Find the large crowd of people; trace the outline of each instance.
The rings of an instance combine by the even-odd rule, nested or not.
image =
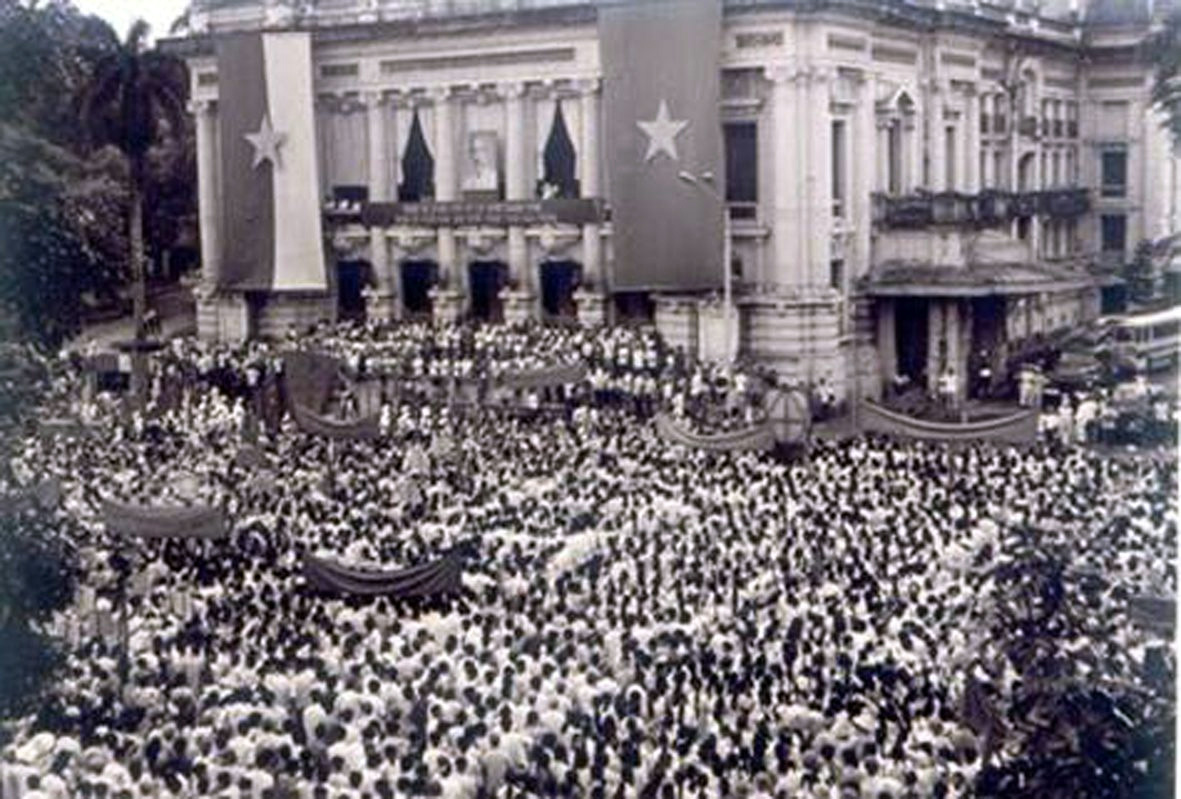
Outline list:
[[[765,375],[695,363],[640,329],[372,326],[327,327],[279,344],[220,345],[181,339],[155,357],[148,413],[124,414],[120,398],[86,391],[78,360],[60,359],[44,413],[85,419],[92,435],[26,436],[9,466],[9,490],[57,477],[63,490],[52,528],[78,549],[82,577],[75,602],[51,624],[68,657],[37,713],[15,722],[0,765],[1,795],[35,799],[71,797],[457,797],[804,797],[886,799],[969,796],[982,767],[1022,754],[982,738],[961,710],[968,675],[988,681],[1002,717],[1016,677],[985,630],[998,587],[990,569],[1008,556],[1009,531],[1031,529],[1070,548],[1109,583],[1092,612],[1113,624],[1109,635],[1070,641],[1080,676],[1098,656],[1119,679],[1140,682],[1153,635],[1126,623],[1128,597],[1175,592],[1176,468],[1170,459],[1101,457],[1071,440],[1024,449],[983,444],[957,448],[862,437],[814,441],[807,458],[786,463],[755,453],[714,453],[671,446],[657,435],[649,417],[664,410],[711,430],[751,423]],[[385,421],[378,440],[329,442],[300,431],[289,417],[273,435],[250,435],[251,392],[282,366],[279,353],[292,345],[335,354],[356,379],[380,382]],[[407,601],[323,595],[304,583],[300,559],[313,554],[351,565],[393,568],[424,562],[461,543],[466,554],[460,594]],[[584,364],[586,379],[554,396],[561,411],[513,413],[477,403],[461,407],[412,388],[427,381],[568,364]],[[106,499],[152,505],[208,503],[225,510],[232,532],[215,541],[127,540],[106,529],[101,510]],[[129,580],[120,579],[117,555],[131,561]]]

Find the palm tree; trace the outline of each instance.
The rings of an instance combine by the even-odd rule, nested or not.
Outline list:
[[[143,200],[148,173],[149,151],[162,137],[165,131],[177,136],[185,124],[185,92],[187,84],[184,65],[174,58],[146,48],[149,25],[141,19],[133,23],[124,41],[118,44],[97,65],[92,82],[82,100],[82,119],[92,143],[97,146],[110,144],[118,148],[127,159],[129,180],[129,259],[134,283],[133,306],[136,343],[145,339],[144,318],[146,307],[143,220]],[[133,374],[137,393],[142,390],[142,375]]]

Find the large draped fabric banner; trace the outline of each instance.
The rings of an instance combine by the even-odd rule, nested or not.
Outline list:
[[[350,567],[322,558],[305,555],[303,562],[304,576],[310,585],[324,592],[371,596],[383,595],[398,599],[422,597],[459,592],[461,588],[462,563],[458,554],[453,551],[436,560],[401,570],[383,571]]]
[[[721,0],[625,0],[599,6],[599,38],[602,63],[606,157],[616,267],[612,279],[613,291],[690,290],[716,289],[722,285],[723,210],[725,194],[720,109]]]
[[[380,417],[376,414],[356,419],[342,420],[315,413],[297,404],[292,406],[292,413],[299,427],[305,432],[312,434],[340,440],[349,439],[371,440],[377,438],[380,432]]]
[[[867,400],[861,402],[861,422],[863,430],[926,441],[955,442],[989,441],[1014,444],[1032,444],[1037,440],[1038,413],[1034,410],[1020,412],[993,419],[962,423],[937,422],[904,415]]]
[[[776,442],[772,423],[765,423],[748,427],[740,430],[716,434],[699,434],[678,423],[668,415],[661,415],[656,418],[657,433],[668,443],[694,448],[715,451],[764,451],[773,447]]]
[[[219,81],[218,117],[220,121],[222,266],[218,273],[220,289],[325,292],[328,286],[321,226],[320,192],[316,146],[311,35],[306,31],[229,33],[215,39]]]
[[[340,379],[341,362],[333,356],[314,352],[290,351],[283,354],[283,377],[284,389],[289,407],[299,406],[316,413],[322,413]]]
[[[166,507],[135,505],[107,500],[104,504],[104,524],[109,532],[129,536],[148,538],[193,538],[212,539],[226,536],[228,531],[223,512],[218,508],[206,505],[187,507]]]
[[[586,376],[586,368],[584,364],[573,364],[557,365],[524,371],[506,372],[496,376],[495,383],[499,387],[511,389],[527,389],[553,387],[581,382]]]

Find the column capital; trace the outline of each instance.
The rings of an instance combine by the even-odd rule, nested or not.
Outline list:
[[[215,109],[216,101],[209,98],[192,98],[187,101],[186,109],[189,113],[195,116],[207,115],[212,113]]]
[[[797,84],[805,82],[811,77],[812,70],[800,67],[794,64],[771,64],[763,68],[765,78],[775,85],[793,83]]]
[[[383,91],[370,89],[360,92],[360,101],[362,105],[369,109],[378,109],[387,103],[388,97]]]
[[[427,88],[424,93],[424,96],[434,103],[439,104],[449,101],[454,97],[454,90],[452,86],[446,85],[440,85]]]
[[[574,86],[580,95],[584,97],[598,95],[601,89],[601,79],[596,77],[578,79],[574,82]]]
[[[507,81],[498,83],[496,86],[497,93],[506,100],[518,100],[522,98],[526,95],[526,87],[524,81]]]

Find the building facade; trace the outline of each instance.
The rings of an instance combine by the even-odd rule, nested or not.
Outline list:
[[[592,324],[646,312],[673,342],[703,354],[724,354],[726,346],[803,381],[829,384],[841,397],[876,396],[893,383],[933,384],[950,370],[970,394],[970,376],[986,363],[996,372],[1024,343],[1097,316],[1104,288],[1141,241],[1165,241],[1178,230],[1181,198],[1177,153],[1150,102],[1151,68],[1140,62],[1136,48],[1163,9],[1122,3],[986,3],[729,0],[723,3],[720,112],[725,141],[725,205],[735,308],[727,315],[716,295],[614,295],[614,256],[602,137],[601,64],[595,3],[557,0],[323,0],[299,4],[253,0],[196,0],[186,34],[163,44],[190,65],[197,136],[203,276],[210,287],[216,284],[219,227],[218,88],[231,75],[219,75],[212,42],[217,33],[287,27],[311,31],[319,172],[333,293],[320,303],[284,304],[281,298],[205,290],[198,305],[201,334],[231,337],[277,332],[288,324],[330,314],[503,320],[570,316]]]

